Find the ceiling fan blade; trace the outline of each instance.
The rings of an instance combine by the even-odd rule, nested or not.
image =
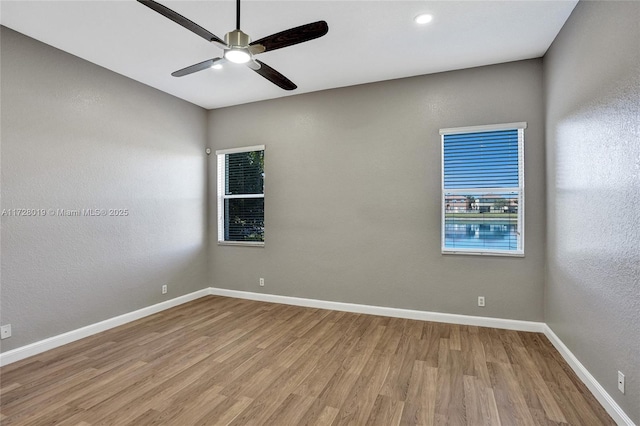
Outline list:
[[[265,47],[265,51],[269,51],[286,47],[311,40],[324,36],[328,31],[328,25],[324,20],[289,29],[263,38],[250,43],[250,46],[261,45]]]
[[[175,77],[180,77],[184,76],[200,71],[210,68],[216,63],[223,61],[223,58],[213,58],[190,66],[174,72],[171,75]]]
[[[139,2],[175,22],[194,33],[211,42],[215,42],[226,46],[223,40],[190,20],[163,5],[152,0],[136,0]]]
[[[265,46],[258,44],[256,45],[250,45],[248,48],[249,52],[253,55],[259,54],[264,52],[265,50]]]
[[[259,74],[274,84],[280,87],[285,90],[293,90],[297,88],[297,87],[294,83],[274,69],[262,62],[258,60],[253,60],[261,66],[257,69],[252,68],[255,72]]]
[[[261,66],[254,58],[245,64],[249,67],[249,68],[255,71],[256,71],[261,68]]]

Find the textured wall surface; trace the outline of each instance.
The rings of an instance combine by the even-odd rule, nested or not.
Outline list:
[[[12,324],[14,336],[1,342],[4,351],[125,313],[208,286],[206,247],[206,163],[204,152],[206,140],[206,112],[202,109],[33,40],[6,28],[1,29],[1,147],[2,209],[128,209],[127,217],[64,217],[60,216],[28,217],[2,216],[1,221],[1,322]],[[161,284],[169,284],[169,294],[161,295]]]
[[[640,50],[640,2],[580,2],[544,59],[547,120],[547,174],[548,272],[546,294],[546,322],[635,422],[640,425]],[[617,389],[617,370],[626,373],[626,394],[622,395]]]
[[[265,144],[265,206],[265,248],[215,246],[217,223],[210,227],[212,284],[217,287],[337,301],[442,312],[539,321],[543,319],[544,238],[544,147],[542,77],[541,60],[533,60],[326,91],[211,111],[209,115],[210,146],[215,149]],[[529,126],[525,134],[526,212],[526,258],[441,255],[441,215],[440,128],[527,121]],[[210,188],[215,191],[215,157],[210,157]],[[487,307],[477,307],[477,295],[485,295]],[[211,192],[210,208],[216,212],[215,192]],[[258,287],[258,277],[265,277],[266,287]]]

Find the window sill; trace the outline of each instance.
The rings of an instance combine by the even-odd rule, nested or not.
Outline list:
[[[234,241],[218,241],[218,245],[221,246],[236,246],[255,247],[264,247],[264,242]]]
[[[484,256],[488,256],[511,257],[518,257],[522,258],[525,257],[524,252],[487,252],[471,251],[467,251],[457,250],[459,251],[442,250],[441,253],[445,255],[461,255]]]

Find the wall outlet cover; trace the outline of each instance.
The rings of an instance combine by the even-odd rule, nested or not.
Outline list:
[[[11,337],[12,333],[11,326],[11,324],[6,324],[8,325],[1,326],[0,329],[0,339],[5,339]]]

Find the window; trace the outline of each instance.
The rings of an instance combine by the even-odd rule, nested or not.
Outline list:
[[[442,146],[442,253],[524,256],[524,148],[524,131],[527,123],[511,123],[502,125],[481,126],[440,130]]]
[[[216,151],[218,163],[218,244],[224,244],[264,246],[264,145],[242,148]]]

